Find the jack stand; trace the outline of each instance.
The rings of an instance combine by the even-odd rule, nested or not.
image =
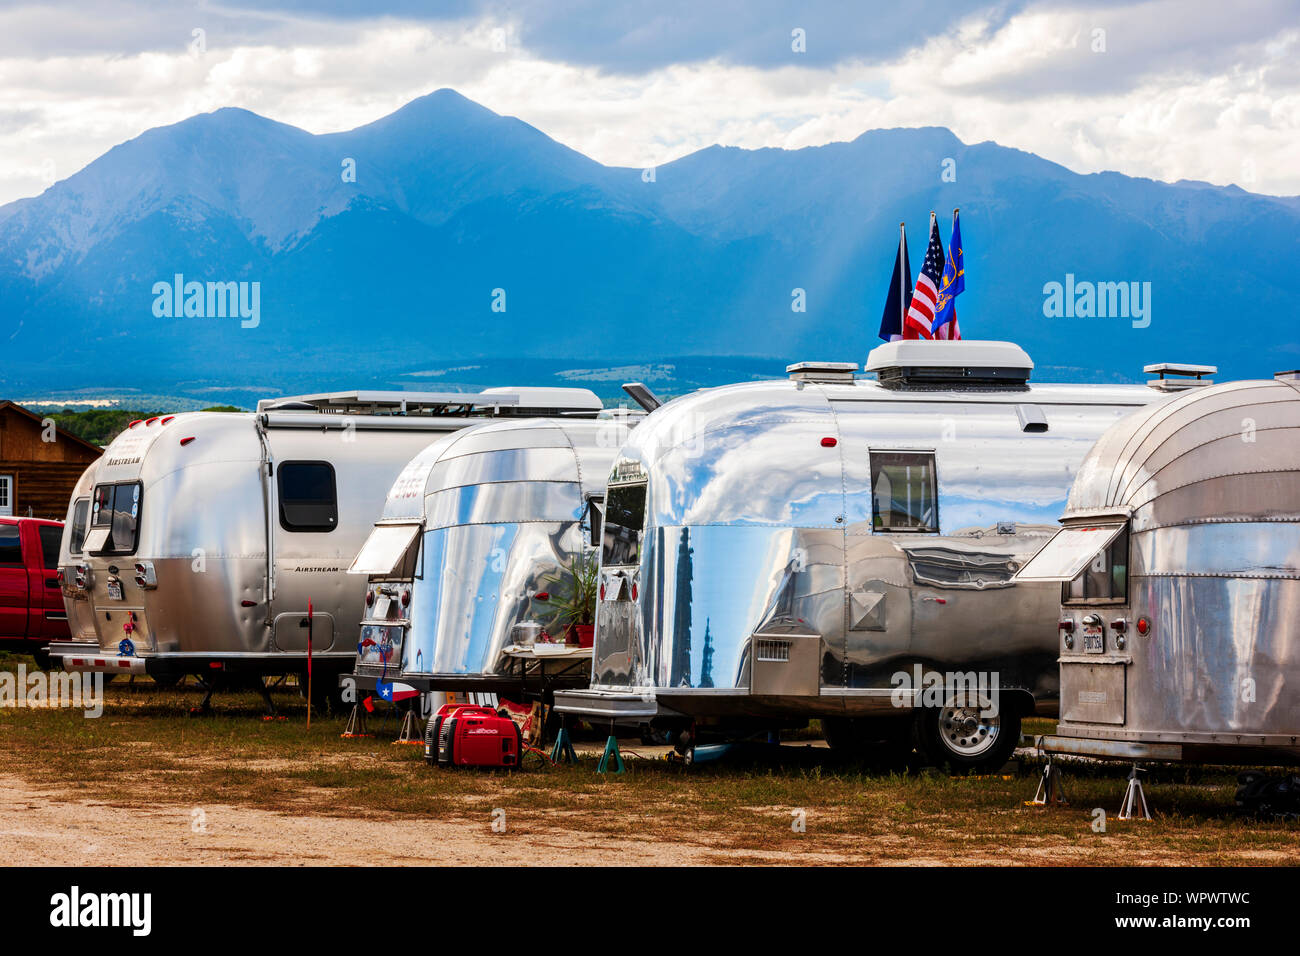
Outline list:
[[[597,772],[603,774],[607,772],[612,756],[616,769],[612,772],[622,775],[625,771],[624,763],[620,753],[616,737],[612,733],[607,740],[603,754],[597,768]]]
[[[366,732],[366,714],[361,704],[354,704],[348,719],[345,731],[341,734],[341,738],[364,738],[374,736]]]
[[[198,706],[190,709],[189,716],[205,716],[211,714],[210,702],[216,688],[216,682],[213,680],[205,683],[205,694]]]
[[[577,763],[576,752],[571,742],[567,726],[562,725],[557,734],[550,756],[552,763]]]
[[[1029,806],[1047,806],[1052,805],[1067,806],[1068,802],[1064,792],[1062,775],[1049,756],[1046,761],[1035,796],[1032,801],[1026,801],[1024,805]]]
[[[424,742],[417,730],[415,712],[415,707],[406,709],[398,738],[391,743],[395,744],[418,745],[423,746]]]
[[[276,716],[276,710],[274,704],[270,695],[270,691],[263,678],[258,677],[256,680],[256,688],[264,700],[268,717],[272,717]]]
[[[1119,814],[1117,819],[1124,820],[1152,820],[1138,774],[1144,771],[1135,762],[1128,778],[1128,782]]]

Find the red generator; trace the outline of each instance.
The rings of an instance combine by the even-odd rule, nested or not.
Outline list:
[[[449,766],[505,767],[518,768],[522,750],[522,735],[516,723],[486,707],[450,704],[442,707],[431,719],[426,730],[425,758],[428,763]]]

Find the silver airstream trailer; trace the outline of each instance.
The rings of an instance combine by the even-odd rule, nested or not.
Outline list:
[[[1300,757],[1300,380],[1262,380],[1210,385],[1125,419],[1102,436],[1079,470],[1057,535],[1017,574],[1018,580],[1046,582],[1062,589],[1057,649],[1060,655],[1061,718],[1056,735],[1040,739],[1043,751],[1135,760],[1293,762]]]
[[[88,528],[91,500],[100,459],[88,466],[74,487],[65,519],[58,563],[62,594],[67,615],[70,634],[68,639],[52,643],[43,653],[49,661],[61,660],[64,653],[93,650],[99,646],[94,611],[85,587],[87,570],[82,563],[84,557],[83,544]]]
[[[78,649],[62,654],[66,669],[162,675],[287,674],[305,669],[309,648],[320,673],[312,688],[337,687],[337,675],[352,666],[359,630],[357,609],[365,597],[365,582],[345,573],[381,511],[385,493],[406,463],[438,433],[455,431],[493,417],[569,414],[595,417],[602,403],[587,389],[492,389],[477,393],[351,392],[262,401],[254,413],[189,413],[135,422],[108,446],[95,474],[78,584],[93,611],[98,644],[90,654]]]
[[[820,717],[832,746],[856,746],[870,739],[910,751],[912,735],[929,758],[968,768],[1000,764],[1016,744],[1021,715],[1054,709],[1057,689],[1055,623],[1060,595],[1052,584],[1016,585],[1011,576],[1050,536],[1077,469],[1098,436],[1124,416],[1167,395],[1144,385],[1030,385],[1031,360],[1010,342],[893,342],[873,349],[866,368],[876,380],[856,379],[854,364],[791,365],[789,380],[747,383],[699,391],[653,410],[621,450],[608,482],[592,687],[556,694],[558,709],[585,717],[742,733]]]
[[[542,419],[485,423],[438,439],[411,460],[393,484],[381,517],[349,570],[368,577],[354,672],[346,678],[361,695],[395,679],[413,690],[508,694],[518,701],[547,695],[555,687],[588,685],[591,649],[540,640],[549,623],[554,638],[563,641],[562,627],[554,624],[553,606],[559,598],[572,598],[574,568],[588,562],[593,583],[605,479],[631,428],[625,421],[604,418],[596,421]]]

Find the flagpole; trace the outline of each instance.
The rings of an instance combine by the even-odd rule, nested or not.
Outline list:
[[[898,302],[900,310],[899,323],[899,333],[901,338],[905,329],[906,318],[904,304],[906,300],[906,290],[905,285],[914,281],[911,276],[903,275],[899,284],[899,297]],[[898,256],[897,260],[901,268],[906,262],[904,251],[906,247],[905,232],[905,222],[900,222],[900,236]]]

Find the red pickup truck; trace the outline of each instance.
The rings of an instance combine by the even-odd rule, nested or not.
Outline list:
[[[63,528],[63,522],[42,519],[0,516],[0,648],[32,654],[41,667],[48,666],[49,660],[43,649],[53,640],[71,638],[57,569]]]

